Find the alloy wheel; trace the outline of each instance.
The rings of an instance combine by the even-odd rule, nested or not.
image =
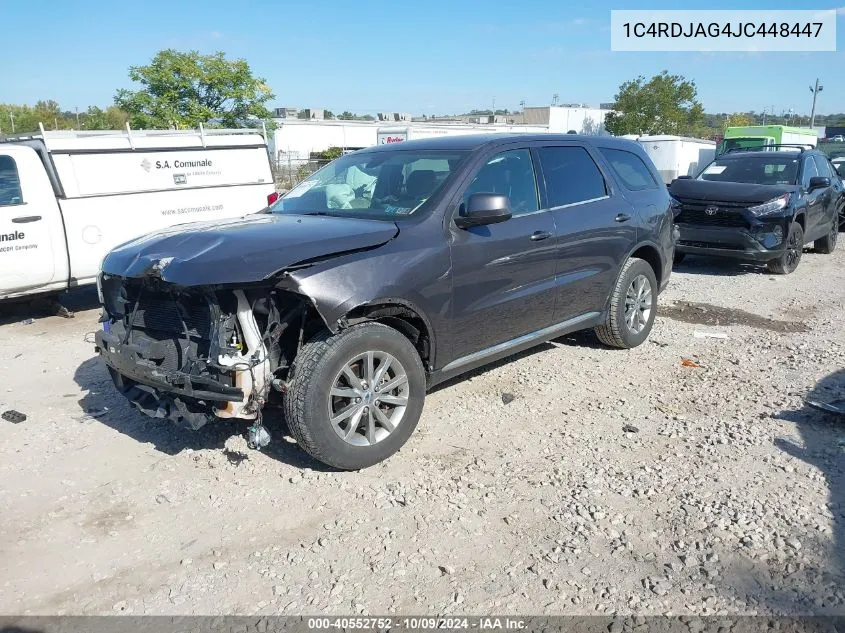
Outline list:
[[[799,243],[799,237],[797,232],[793,231],[789,236],[787,244],[786,261],[786,268],[791,269],[797,266],[800,257],[800,250],[802,247]]]
[[[390,435],[403,420],[410,391],[407,373],[397,358],[385,352],[368,351],[356,356],[344,364],[334,379],[328,398],[328,411],[330,422],[338,436],[346,442],[356,446],[367,446],[376,444]]]
[[[649,321],[652,309],[653,295],[653,291],[649,279],[644,275],[640,274],[633,279],[626,292],[625,307],[625,321],[627,326],[632,333],[639,334],[646,326]]]

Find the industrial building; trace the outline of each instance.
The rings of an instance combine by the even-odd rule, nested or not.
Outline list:
[[[298,118],[296,110],[289,108],[277,108],[278,117],[274,119],[276,127],[270,146],[275,162],[298,164],[332,147],[353,150],[373,146],[379,143],[379,131],[389,128],[392,132],[397,129],[397,124],[409,131],[405,138],[458,134],[495,133],[540,133],[544,132],[601,135],[607,134],[604,125],[606,114],[611,110],[591,108],[580,105],[526,107],[521,118],[522,124],[505,123],[500,116],[478,116],[473,123],[458,121],[412,121],[410,115],[398,113],[383,113],[377,121],[339,120],[324,119],[322,109],[307,109],[307,118]]]

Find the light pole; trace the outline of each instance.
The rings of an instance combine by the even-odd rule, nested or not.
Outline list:
[[[80,128],[80,117],[78,107],[75,108],[76,113],[77,129],[78,131]]]
[[[815,114],[816,104],[818,93],[823,90],[823,86],[819,85],[818,77],[815,82],[815,88],[811,86],[810,90],[813,94],[813,100],[811,114],[810,127],[814,127],[815,119]]]
[[[552,104],[554,107],[557,103],[559,97],[558,93],[554,93],[556,94],[553,94]]]
[[[14,135],[15,131],[14,118],[14,114],[11,112],[10,111],[9,115],[11,123],[12,132]]]

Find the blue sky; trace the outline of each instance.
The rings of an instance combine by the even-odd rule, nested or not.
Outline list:
[[[88,0],[61,4],[48,0],[4,3],[4,27],[0,45],[3,73],[0,102],[29,103],[52,97],[66,109],[111,103],[116,88],[131,87],[126,68],[147,63],[157,50],[170,47],[211,52],[219,50],[248,61],[256,74],[265,78],[277,96],[273,106],[318,107],[366,113],[401,110],[417,114],[462,112],[477,106],[517,109],[523,99],[527,105],[546,105],[557,92],[561,102],[611,102],[619,84],[640,74],[650,76],[664,69],[694,79],[707,112],[756,110],[809,112],[812,98],[808,86],[817,75],[824,86],[816,111],[822,113],[845,112],[845,7],[837,17],[837,53],[610,53],[609,28],[610,8],[677,9],[678,2],[621,3],[613,5],[596,2],[563,3],[558,0],[497,3],[489,0],[287,1],[151,0],[107,3]],[[845,0],[740,2],[710,1],[707,9],[840,9]]]

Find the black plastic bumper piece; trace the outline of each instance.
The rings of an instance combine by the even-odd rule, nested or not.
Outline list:
[[[154,346],[122,344],[117,337],[104,331],[98,331],[95,335],[95,344],[109,367],[131,379],[169,393],[200,399],[237,402],[243,400],[244,395],[241,389],[222,384],[210,377],[200,376],[178,371],[162,371],[155,366],[154,360],[160,358],[158,350]]]
[[[168,420],[181,427],[192,430],[197,430],[206,424],[216,419],[207,405],[203,406],[160,391],[150,386],[129,381],[114,369],[109,366],[109,372],[116,387],[129,401],[132,405],[142,413],[150,417]]]
[[[680,234],[675,246],[676,252],[734,259],[744,261],[764,263],[777,258],[783,254],[785,247],[785,227],[780,227],[781,233],[779,238],[775,232],[777,225],[763,226],[750,229],[727,227],[707,227],[688,224],[678,224]]]

